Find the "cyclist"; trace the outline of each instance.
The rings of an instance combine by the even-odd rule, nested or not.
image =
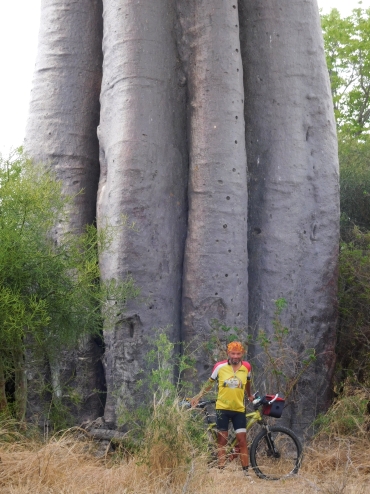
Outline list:
[[[214,367],[210,378],[197,395],[191,399],[191,406],[195,408],[203,394],[211,390],[215,382],[218,381],[218,394],[216,404],[216,423],[218,432],[217,436],[218,448],[218,465],[221,470],[225,467],[226,453],[226,448],[229,422],[232,422],[236,435],[240,452],[240,458],[244,473],[248,476],[249,459],[246,432],[245,395],[251,403],[254,398],[251,393],[250,385],[251,371],[251,367],[249,363],[242,360],[244,353],[244,347],[239,341],[233,341],[227,345],[227,351],[228,359],[217,363]]]

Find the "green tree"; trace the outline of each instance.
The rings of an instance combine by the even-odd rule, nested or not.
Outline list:
[[[370,290],[369,276],[370,272],[369,240],[370,220],[370,82],[370,9],[353,9],[351,16],[342,18],[338,10],[334,9],[327,15],[322,16],[322,24],[326,54],[337,121],[338,133],[340,172],[341,235],[342,239],[340,251],[339,274],[339,300],[340,320],[337,338],[337,360],[338,376],[341,382],[349,375],[354,377],[361,382],[369,382],[370,377],[369,356],[370,321],[369,312]]]
[[[124,301],[136,293],[132,279],[127,279],[120,284],[108,279],[104,284],[99,282],[98,252],[108,248],[114,232],[108,227],[98,235],[95,227],[89,225],[82,234],[65,233],[56,243],[52,234],[53,228],[64,220],[73,198],[63,196],[60,182],[56,180],[52,172],[41,165],[35,165],[18,152],[9,159],[0,161],[0,334],[1,341],[0,360],[0,411],[9,407],[5,384],[13,381],[14,389],[13,397],[15,414],[21,420],[25,418],[27,397],[27,382],[25,370],[25,348],[30,349],[35,357],[47,357],[50,363],[57,361],[61,350],[75,346],[80,338],[88,334],[97,334],[101,331],[103,315],[108,319],[111,314],[109,299]],[[54,383],[53,393],[57,399],[61,396],[60,383]]]
[[[370,39],[368,34],[370,30],[370,9],[356,8],[349,17],[342,18],[338,10],[334,9],[328,14],[321,17],[324,36],[324,44],[331,85],[337,123],[340,134],[344,133],[348,137],[356,137],[367,133],[370,127]]]
[[[348,375],[355,377],[360,382],[370,383],[370,232],[362,232],[356,225],[352,231],[351,241],[341,243],[340,260],[339,295],[340,322],[338,334],[337,349],[338,360],[341,382]]]
[[[321,17],[324,36],[324,43],[337,122],[340,174],[342,226],[341,231],[343,240],[351,238],[354,224],[366,229],[370,229],[370,170],[368,164],[370,160],[370,40],[368,34],[370,30],[370,9],[356,8],[349,17],[342,18],[338,10],[334,9],[328,14]]]
[[[341,211],[341,235],[343,240],[350,241],[352,236],[353,225],[357,225],[363,229],[370,230],[370,139],[357,138],[345,139],[340,135],[339,146],[340,174],[340,181],[341,193],[340,197]]]

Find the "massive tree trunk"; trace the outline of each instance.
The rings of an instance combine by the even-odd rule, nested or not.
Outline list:
[[[299,402],[291,407],[291,424],[297,430],[303,430],[328,403],[331,378],[335,359],[334,350],[337,312],[336,308],[339,202],[336,134],[329,82],[325,61],[318,8],[315,0],[241,0],[239,4],[242,28],[242,51],[244,68],[246,135],[249,172],[249,322],[255,342],[258,329],[262,328],[271,334],[274,308],[273,300],[283,296],[288,302],[287,316],[283,322],[290,328],[289,343],[303,360],[308,348],[315,348],[318,360],[306,370],[299,388]]]
[[[129,303],[126,313],[119,317],[114,326],[105,328],[107,399],[104,418],[111,426],[119,420],[119,409],[129,404],[132,397],[138,402],[140,394],[136,384],[145,369],[150,337],[154,336],[155,328],[168,328],[170,339],[180,341],[181,284],[183,253],[186,230],[186,193],[187,175],[186,122],[184,77],[179,64],[175,30],[176,14],[173,0],[104,0],[103,80],[101,98],[101,121],[99,129],[101,160],[101,173],[98,198],[98,224],[104,226],[106,220],[119,228],[123,215],[127,217],[128,225],[117,233],[109,252],[101,254],[101,274],[104,279],[116,278],[123,279],[130,273],[141,290],[140,298]]]
[[[247,193],[243,81],[240,48],[238,11],[235,5],[224,0],[186,0],[179,2],[183,29],[183,54],[187,68],[189,99],[189,121],[190,135],[189,142],[190,164],[189,191],[189,218],[184,267],[183,316],[183,339],[199,349],[198,377],[202,379],[208,377],[212,360],[204,360],[204,343],[209,340],[213,318],[227,325],[247,329],[248,286],[247,281]]]
[[[301,358],[306,348],[314,348],[319,358],[303,375],[299,404],[291,406],[290,420],[295,429],[303,430],[327,403],[334,360],[338,231],[338,170],[334,119],[316,0],[211,0],[104,0],[103,76],[99,133],[101,170],[97,203],[99,228],[109,223],[117,227],[111,248],[100,257],[102,279],[123,279],[130,273],[141,290],[140,298],[129,302],[126,313],[117,305],[116,321],[106,320],[104,361],[108,394],[104,417],[110,427],[118,425],[120,410],[141,397],[136,385],[145,369],[148,340],[154,333],[154,328],[167,327],[171,341],[198,339],[200,345],[209,338],[213,318],[229,326],[251,327],[255,343],[259,327],[271,334],[275,300],[283,296],[288,302],[288,317],[283,322],[291,328],[289,343]],[[30,156],[52,162],[68,193],[86,191],[76,199],[77,211],[56,235],[70,228],[79,231],[84,224],[94,220],[98,174],[96,128],[99,117],[98,95],[101,75],[101,2],[93,0],[44,0],[38,59],[26,143]],[[85,377],[96,387],[99,373],[90,364],[84,377],[76,373],[82,390],[87,390]],[[211,362],[199,352],[198,378],[208,377]],[[247,201],[247,156],[250,194]],[[252,356],[258,354],[258,344],[252,345]],[[189,206],[187,227],[187,191],[189,187]],[[188,184],[188,153],[191,167]]]
[[[96,198],[99,174],[99,155],[96,131],[99,120],[99,99],[102,71],[102,0],[43,0],[41,8],[41,22],[38,52],[31,96],[29,116],[26,132],[25,149],[34,160],[50,163],[63,185],[64,192],[75,197],[67,224],[57,225],[55,233],[56,240],[66,231],[81,232],[84,225],[95,222],[96,206]],[[66,357],[59,367],[64,368],[64,378],[68,380],[68,384],[76,386],[82,400],[82,408],[79,412],[80,419],[94,417],[101,415],[102,407],[100,397],[92,391],[101,388],[100,349],[93,340],[83,342],[75,355]],[[30,403],[37,404],[37,396]]]

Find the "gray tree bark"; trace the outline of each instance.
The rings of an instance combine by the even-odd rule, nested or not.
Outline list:
[[[56,239],[66,231],[81,232],[85,224],[95,222],[96,208],[96,197],[99,174],[99,152],[96,131],[99,121],[99,100],[102,72],[102,0],[43,0],[41,6],[41,17],[38,52],[31,96],[29,115],[26,131],[25,148],[29,156],[35,160],[50,163],[63,185],[64,192],[75,197],[68,223],[56,227],[55,235]],[[78,413],[80,419],[94,418],[102,413],[101,398],[92,390],[101,388],[101,374],[99,370],[101,350],[93,340],[83,342],[81,347],[74,356],[66,356],[60,365],[64,370],[65,378],[76,387],[82,400],[82,408]],[[38,397],[36,395],[32,401],[37,406]]]
[[[249,322],[255,342],[258,329],[262,328],[271,334],[274,308],[273,300],[283,296],[288,302],[288,314],[283,321],[291,330],[289,338],[290,344],[302,359],[307,348],[315,348],[318,358],[304,375],[299,388],[300,402],[291,407],[291,426],[301,431],[309,426],[317,413],[324,410],[328,403],[334,362],[335,332],[337,317],[336,304],[339,209],[338,170],[336,131],[321,32],[319,14],[316,0],[241,0],[239,4],[242,29],[242,46],[245,92],[246,141],[249,167]],[[258,348],[254,347],[253,354],[257,354]]]
[[[338,171],[335,126],[316,0],[211,0],[104,0],[103,70],[99,134],[101,172],[97,200],[98,227],[110,223],[118,228],[109,252],[101,253],[101,275],[104,280],[125,278],[130,273],[141,290],[141,297],[129,303],[126,313],[118,305],[115,323],[106,322],[104,363],[108,394],[104,418],[109,427],[117,426],[121,408],[142,398],[135,385],[142,375],[153,327],[167,327],[171,341],[198,339],[200,344],[209,338],[213,317],[229,326],[251,327],[254,343],[259,327],[271,334],[275,299],[283,296],[288,302],[289,316],[283,322],[291,328],[290,343],[299,356],[312,346],[319,358],[304,375],[299,405],[292,405],[289,419],[296,430],[302,431],[327,404],[334,361],[336,310],[336,280],[339,213]],[[98,96],[101,74],[101,5],[97,0],[44,0],[38,58],[25,148],[33,158],[51,161],[69,194],[85,188],[85,194],[77,197],[77,210],[67,228],[78,230],[85,224],[94,220],[98,174],[96,128],[99,118]],[[199,380],[208,377],[211,361],[200,359],[197,367]],[[99,376],[91,365],[85,376],[93,382]],[[259,350],[255,343],[250,356],[255,356]],[[77,382],[87,382],[78,374]]]
[[[171,0],[104,0],[103,79],[101,97],[101,119],[99,130],[101,169],[98,198],[98,224],[104,226],[106,221],[119,227],[123,214],[134,228],[123,228],[115,237],[110,251],[101,255],[101,274],[103,279],[117,278],[122,280],[130,273],[141,290],[140,299],[130,301],[124,315],[118,317],[114,327],[105,328],[105,366],[108,396],[105,411],[105,421],[112,426],[119,420],[119,411],[122,406],[126,407],[134,395],[137,404],[141,395],[136,385],[145,367],[150,337],[154,336],[154,328],[168,328],[170,339],[178,342],[180,338],[181,284],[184,242],[186,233],[186,193],[187,173],[186,122],[184,77],[179,61],[175,28],[176,20],[175,2]]]
[[[200,357],[197,365],[198,377],[204,380],[209,374],[213,361],[204,359],[204,344],[210,337],[213,318],[229,326],[236,326],[247,329],[248,299],[247,264],[247,193],[243,79],[239,35],[239,25],[237,4],[223,0],[187,0],[179,3],[183,30],[183,55],[187,69],[189,98],[189,144],[190,166],[189,189],[189,215],[184,267],[183,314],[183,339],[199,350],[195,353]]]

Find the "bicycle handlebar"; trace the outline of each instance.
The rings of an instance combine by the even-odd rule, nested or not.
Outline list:
[[[253,395],[255,398],[255,400],[253,402],[254,409],[256,410],[261,406],[266,405],[270,405],[275,401],[276,401],[279,396],[279,394],[277,393],[272,400],[267,400],[266,396],[260,397],[258,396],[258,392],[257,392]]]
[[[203,409],[208,405],[217,403],[216,402],[216,400],[206,400],[208,401],[203,401],[198,403],[195,408],[199,408]],[[190,401],[188,400],[184,400],[180,402],[179,401],[179,405],[184,407],[189,408],[191,407]]]
[[[278,397],[278,395],[279,397],[278,392],[273,399],[268,402],[269,405],[273,403]]]
[[[275,401],[276,401],[279,396],[278,392],[272,400],[267,400],[265,396],[261,398],[262,397],[258,397],[258,392],[254,393],[255,399],[253,402],[253,404],[255,408],[256,409],[263,405],[270,405]],[[211,400],[203,401],[198,403],[195,408],[198,408],[203,409],[208,405],[215,404],[217,400],[213,399],[215,400]],[[179,403],[180,406],[185,406],[185,407],[190,409],[191,405],[189,400],[184,400],[180,402]]]
[[[203,408],[208,405],[213,404],[217,403],[216,402],[216,400],[206,400],[208,401],[204,401],[199,403],[198,404],[195,408]]]

